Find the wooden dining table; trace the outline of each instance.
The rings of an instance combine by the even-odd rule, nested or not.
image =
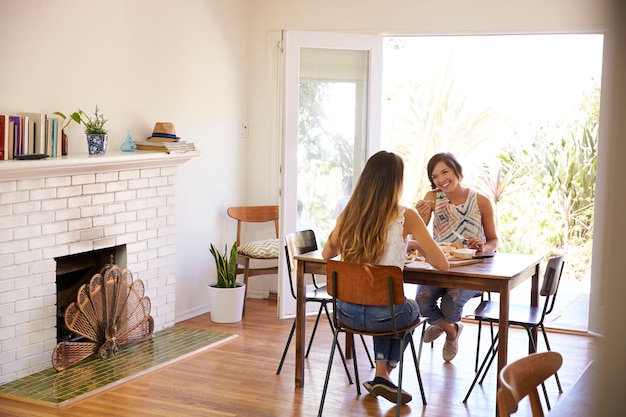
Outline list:
[[[531,306],[538,306],[539,296],[539,273],[542,256],[536,255],[514,254],[496,252],[493,257],[482,259],[476,263],[451,267],[448,271],[441,271],[424,262],[413,261],[406,264],[403,273],[405,283],[493,292],[499,293],[500,301],[499,326],[498,372],[507,364],[509,307],[510,291],[528,278],[531,278],[530,301]],[[306,290],[305,273],[326,275],[326,262],[321,255],[321,249],[295,256],[297,261],[296,338],[295,387],[304,387],[305,319],[305,298]],[[536,341],[537,334],[535,330],[533,337]]]

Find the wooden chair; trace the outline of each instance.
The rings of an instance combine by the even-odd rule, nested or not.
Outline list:
[[[557,352],[547,351],[549,352],[535,353],[510,363],[503,368],[498,376],[500,385],[497,394],[497,404],[498,412],[500,417],[508,417],[517,411],[520,400],[527,396],[529,397],[531,407],[532,417],[544,417],[544,413],[542,407],[537,387],[551,376],[556,374],[562,363],[562,356]]]
[[[276,204],[269,206],[235,206],[227,208],[227,214],[232,218],[237,220],[237,236],[236,240],[238,248],[238,266],[236,271],[237,275],[243,274],[243,280],[246,287],[245,291],[247,299],[248,281],[249,277],[264,275],[278,274],[278,267],[277,263],[279,242],[278,243],[279,229],[279,208]],[[242,243],[241,238],[243,223],[263,223],[265,222],[274,222],[275,230],[275,237],[263,240],[247,242]],[[262,262],[272,261],[276,265],[251,268],[250,265],[251,260],[262,260]],[[245,311],[245,298],[244,300],[244,313]]]
[[[527,331],[529,342],[529,348],[532,353],[537,352],[537,347],[531,334],[534,329],[541,329],[547,350],[551,350],[547,333],[544,326],[544,319],[553,310],[564,265],[564,254],[551,258],[548,262],[540,291],[540,295],[544,298],[544,305],[535,307],[528,305],[510,305],[509,312],[509,326],[514,325],[523,327]],[[498,332],[492,339],[491,345],[463,401],[466,403],[476,383],[482,384],[485,377],[498,351]],[[478,320],[496,324],[499,320],[499,301],[482,301],[472,315]],[[545,386],[542,385],[548,411],[550,408],[550,403]],[[555,371],[555,379],[560,393],[563,392],[558,375]]]
[[[287,262],[287,268],[291,293],[294,299],[296,299],[296,294],[294,282],[292,275],[296,267],[296,262],[295,255],[310,252],[318,249],[316,237],[313,230],[305,230],[291,233],[287,235],[285,239],[286,243],[285,249]],[[321,285],[317,283],[314,274],[311,274],[313,289],[306,292],[306,303],[319,303],[319,308],[314,326],[312,330],[308,346],[304,358],[308,358],[313,341],[321,316],[324,311],[332,331],[333,323],[327,306],[332,303],[332,297],[328,294],[326,285]],[[293,324],[284,349],[276,374],[280,374],[283,365],[296,328],[296,321],[294,317]],[[349,382],[352,383],[352,379],[348,369],[344,354],[339,344],[338,346],[339,351]],[[374,368],[374,363],[362,334],[361,339],[372,368]]]
[[[360,264],[329,260],[327,264],[327,278],[331,283],[331,294],[333,302],[333,315],[334,335],[322,395],[318,412],[318,417],[322,416],[323,409],[333,362],[334,353],[337,346],[339,334],[344,333],[353,339],[354,334],[395,338],[401,341],[401,349],[403,353],[407,340],[410,344],[419,386],[423,404],[426,405],[426,401],[418,361],[412,336],[414,329],[425,323],[426,319],[420,316],[411,324],[407,327],[398,329],[396,326],[394,305],[403,303],[405,299],[403,281],[403,275],[401,269],[395,266],[367,266]],[[390,313],[392,330],[387,332],[368,332],[349,328],[337,318],[337,299],[350,303],[377,306],[388,306]],[[399,364],[398,389],[396,416],[400,416],[402,387],[404,355],[401,355]],[[361,394],[358,371],[357,358],[353,340],[351,344],[357,393]]]

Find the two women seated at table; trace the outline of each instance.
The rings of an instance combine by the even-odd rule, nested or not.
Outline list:
[[[451,153],[438,153],[428,161],[427,172],[432,189],[416,205],[417,211],[400,205],[403,183],[404,164],[400,156],[381,150],[369,159],[346,206],[339,216],[322,254],[326,260],[339,255],[345,262],[386,265],[395,265],[403,269],[407,251],[418,250],[433,267],[443,270],[450,268],[447,259],[438,244],[460,242],[478,251],[490,252],[496,251],[498,243],[493,209],[489,200],[481,194],[462,185],[462,167]],[[459,337],[463,328],[460,321],[464,306],[478,291],[443,288],[419,285],[416,300],[406,300],[398,310],[397,326],[401,327],[412,323],[420,313],[428,318],[431,325],[426,331],[424,342],[432,342],[445,332],[446,340],[443,350],[444,361],[451,361],[457,354]],[[374,337],[374,349],[376,364],[375,378],[363,384],[370,394],[396,402],[397,388],[391,380],[390,375],[400,359],[400,342],[389,338]],[[391,330],[388,309],[347,303],[338,301],[338,317],[348,326],[367,331]],[[412,399],[411,395],[403,391],[401,400],[404,404]],[[433,217],[433,237],[431,237],[426,226]]]

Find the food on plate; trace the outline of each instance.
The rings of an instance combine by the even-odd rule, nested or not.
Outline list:
[[[452,256],[454,253],[456,249],[456,247],[448,243],[441,243],[439,244],[440,248],[444,254]]]
[[[472,257],[476,254],[476,250],[475,249],[461,248],[460,249],[456,249],[454,253],[454,257],[458,259],[472,259]]]
[[[415,251],[411,251],[406,254],[405,261],[423,261],[426,259],[425,258],[421,256],[417,250],[413,250]]]

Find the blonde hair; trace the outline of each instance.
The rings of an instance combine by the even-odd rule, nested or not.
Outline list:
[[[358,180],[351,197],[346,206],[338,218],[336,227],[339,246],[343,261],[368,264],[377,264],[381,259],[384,252],[388,230],[397,217],[400,209],[399,202],[402,190],[404,165],[401,157],[393,153],[385,151],[379,151],[368,160]]]

